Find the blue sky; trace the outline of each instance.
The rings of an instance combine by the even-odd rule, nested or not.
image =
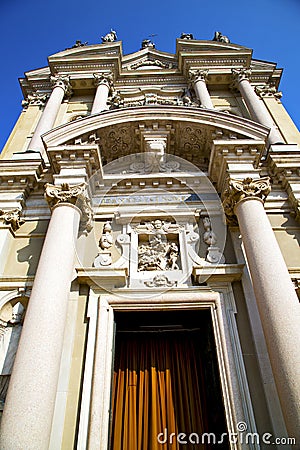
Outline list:
[[[212,40],[215,30],[220,31],[229,37],[231,42],[254,49],[254,58],[276,62],[278,67],[284,67],[284,72],[280,87],[283,92],[282,102],[299,128],[300,124],[300,115],[299,111],[300,97],[299,81],[300,75],[299,40],[300,0],[253,0],[249,1],[237,0],[143,0],[113,0],[1,0],[0,11],[0,37],[2,58],[1,83],[0,146],[1,150],[21,111],[22,96],[18,80],[25,72],[47,65],[47,56],[72,46],[77,38],[90,44],[101,43],[101,37],[112,28],[116,30],[119,39],[123,41],[123,53],[127,54],[138,50],[142,40],[152,34],[158,50],[175,53],[175,42],[182,32],[193,33],[196,39]]]

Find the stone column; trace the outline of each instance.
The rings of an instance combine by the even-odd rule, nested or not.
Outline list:
[[[290,437],[295,437],[300,443],[300,352],[299,348],[300,336],[300,305],[286,265],[263,205],[263,201],[270,191],[270,184],[268,178],[257,179],[247,178],[243,180],[229,180],[228,187],[224,194],[224,208],[231,221],[236,214],[250,271],[256,299],[278,393],[287,429]]]
[[[201,106],[208,109],[214,109],[214,107],[211,100],[210,95],[207,88],[206,81],[208,73],[208,70],[190,70],[189,73],[189,80],[195,91],[197,98],[199,101]]]
[[[75,247],[80,221],[88,222],[91,216],[89,204],[85,196],[85,183],[75,186],[70,186],[66,184],[60,186],[46,185],[46,198],[52,210],[52,214],[40,258],[25,319],[7,396],[1,424],[0,441],[0,449],[5,450],[48,450],[62,350],[67,307],[74,264]]]
[[[261,99],[257,95],[254,89],[249,80],[251,73],[251,69],[232,69],[233,76],[239,90],[249,110],[251,117],[257,122],[270,128],[270,132],[268,138],[268,145],[280,144],[284,144],[285,143],[281,135],[277,129],[269,112]]]
[[[48,131],[52,129],[59,110],[61,104],[65,95],[71,95],[71,87],[69,81],[69,77],[65,76],[56,76],[51,78],[51,82],[53,86],[52,92],[39,121],[35,130],[32,138],[29,144],[28,150],[31,150],[43,153],[44,149],[43,142],[42,143],[41,135]]]
[[[96,87],[96,92],[91,112],[91,114],[95,114],[108,109],[107,103],[109,92],[112,86],[113,82],[113,76],[111,72],[105,72],[101,73],[94,73],[94,79]]]

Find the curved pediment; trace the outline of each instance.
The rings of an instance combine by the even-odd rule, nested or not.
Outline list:
[[[147,106],[149,107],[127,108],[104,112],[71,122],[53,129],[42,136],[46,148],[79,145],[98,144],[100,149],[103,163],[107,163],[115,159],[129,154],[143,152],[145,143],[149,137],[156,139],[164,139],[166,143],[166,152],[184,158],[193,163],[203,170],[207,168],[213,141],[227,141],[230,146],[235,142],[240,144],[251,141],[263,147],[268,134],[269,129],[250,120],[224,113],[200,108],[169,107]]]

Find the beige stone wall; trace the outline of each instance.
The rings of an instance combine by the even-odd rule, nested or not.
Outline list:
[[[268,216],[272,226],[279,245],[284,258],[287,265],[290,268],[300,267],[300,249],[299,245],[300,241],[300,227],[298,223],[288,214],[269,214]]]
[[[0,155],[0,159],[11,159],[13,153],[25,151],[27,148],[42,111],[38,106],[29,106],[28,109],[24,109],[21,113]]]
[[[210,94],[214,107],[219,111],[227,111],[231,113],[243,117],[250,118],[249,114],[240,96],[236,96],[233,92],[227,89],[222,89],[218,90],[210,90]]]
[[[8,251],[8,256],[4,270],[4,276],[13,277],[26,276],[30,276],[35,274],[48,224],[48,221],[31,221],[24,223],[16,233],[15,238],[11,240],[10,247]]]
[[[287,144],[300,144],[300,135],[299,131],[291,118],[281,102],[276,100],[274,97],[264,97],[263,101],[267,107],[273,118],[280,131],[285,139]]]

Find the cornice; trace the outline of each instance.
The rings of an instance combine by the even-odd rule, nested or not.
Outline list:
[[[33,159],[22,158],[22,154],[18,154],[18,159],[6,160],[0,160],[0,190],[9,191],[17,191],[21,190],[23,193],[28,195],[29,191],[34,188],[36,184],[40,181],[42,174],[44,170],[44,165],[41,160]]]

